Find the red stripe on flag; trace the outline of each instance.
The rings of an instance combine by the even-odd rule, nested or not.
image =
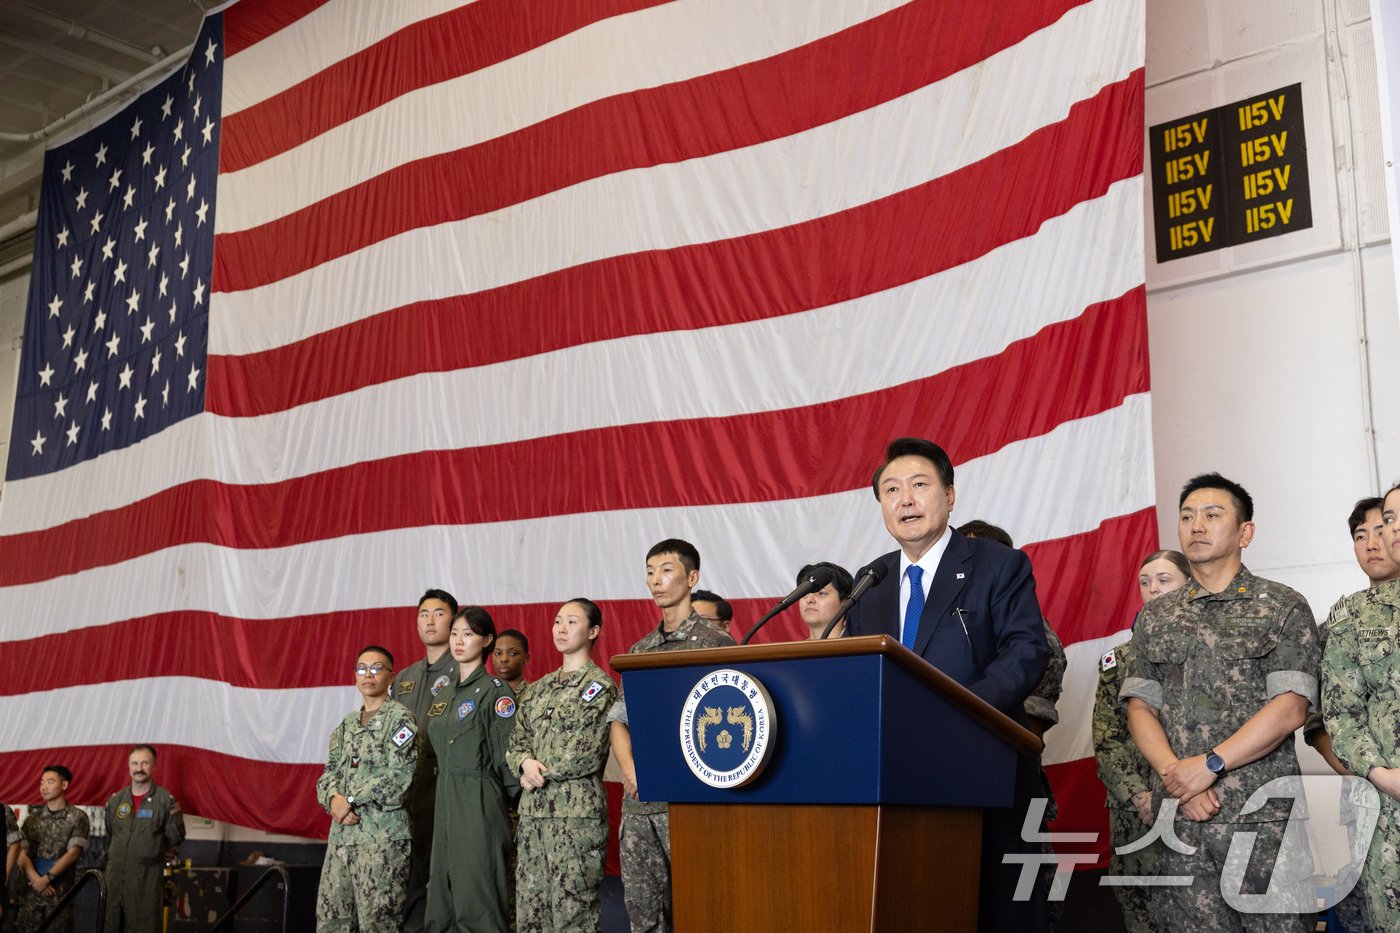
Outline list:
[[[324,5],[331,0],[240,0],[224,13],[224,27],[225,59],[265,39]]]
[[[199,748],[157,743],[157,766],[153,776],[157,785],[171,789],[184,812],[271,832],[325,839],[329,829],[330,816],[314,804],[306,806],[308,798],[314,799],[314,786],[322,771],[321,764],[281,764],[245,759]],[[0,800],[38,806],[37,779],[43,767],[61,761],[75,776],[66,796],[70,804],[103,806],[112,794],[129,785],[127,764],[129,744],[50,748],[5,752],[4,768],[0,770]]]
[[[1142,70],[1073,107],[1065,121],[1041,129],[1014,146],[941,178],[862,206],[800,224],[730,240],[613,257],[474,294],[416,303],[282,347],[241,357],[211,355],[208,364],[207,406],[212,412],[237,417],[265,414],[410,375],[484,365],[596,341],[676,329],[680,321],[691,329],[751,321],[822,307],[917,280],[966,262],[1035,232],[1045,221],[1105,192],[1114,182],[1141,174],[1141,155],[1136,136],[1120,145],[1105,144],[1141,122]],[[552,308],[568,309],[550,320],[550,328],[518,326]],[[761,300],[755,300],[754,283],[765,283]],[[790,270],[775,279],[770,270]]]
[[[222,682],[235,687],[271,690],[353,685],[354,652],[365,644],[378,644],[391,651],[400,670],[425,654],[417,633],[415,603],[397,607],[337,611],[323,615],[268,619],[244,619],[203,611],[176,611],[4,644],[8,674],[0,682],[0,695],[17,695],[44,690],[163,677],[192,677]],[[487,606],[499,631],[518,629],[532,641],[532,658],[525,675],[532,680],[559,666],[559,657],[552,644],[552,623],[563,599],[553,603]],[[611,672],[607,659],[626,650],[659,622],[659,611],[649,598],[626,600],[597,600],[606,620],[593,652],[595,661]],[[736,618],[750,625],[779,598],[735,601]],[[645,592],[644,551],[634,557],[638,592]],[[287,651],[288,644],[339,645],[335,650]],[[84,657],[84,664],[54,665],[53,658]],[[410,588],[438,585],[441,581],[413,581]],[[789,627],[789,638],[801,638],[799,629]]]
[[[1042,611],[1064,644],[1105,637],[1129,626],[1142,602],[1135,575],[1141,558],[1159,548],[1155,508],[1149,507],[1130,514],[1107,519],[1094,530],[1074,536],[1031,544],[1024,547],[1032,562]]]
[[[1051,833],[1073,833],[1092,832],[1096,834],[1095,843],[1052,843],[1057,853],[1095,853],[1098,857],[1091,863],[1075,865],[1076,871],[1107,867],[1110,846],[1108,812],[1105,806],[1106,790],[1097,777],[1095,757],[1091,757],[1045,766],[1059,809],[1059,818],[1047,825]]]
[[[169,547],[196,542],[239,548],[270,548],[394,528],[497,522],[594,511],[721,504],[822,495],[863,486],[870,451],[903,432],[925,433],[936,423],[940,439],[962,462],[1046,433],[1062,423],[1106,411],[1148,388],[1144,290],[1140,286],[1118,299],[1092,306],[1077,318],[1045,328],[996,355],[951,368],[923,380],[808,407],[721,418],[625,425],[452,451],[436,450],[363,462],[269,485],[231,485],[205,480],[179,485],[130,505],[48,529],[0,538],[0,586],[28,583],[119,562]],[[629,471],[580,474],[578,482],[542,485],[523,498],[511,477],[546,475],[559,463],[630,463]],[[677,461],[696,465],[684,487],[665,481]],[[844,437],[840,453],[832,453],[831,437]],[[1007,412],[1003,418],[985,418],[987,409]],[[793,463],[811,464],[811,469],[793,470]]]
[[[347,652],[287,652],[286,644],[329,641],[350,647],[373,643],[387,647],[401,669],[422,656],[413,606],[334,611],[331,615],[249,620],[201,611],[176,611],[4,644],[9,675],[0,682],[0,695],[18,695],[35,691],[153,677],[187,676],[219,681],[241,688],[282,689],[350,685],[354,657]],[[1132,573],[1156,529],[1151,508],[1107,520],[1086,534],[1026,545],[1037,575],[1037,593],[1044,611],[1067,644],[1119,630],[1131,616],[1122,606],[1138,598]],[[659,622],[659,611],[650,599],[597,600],[606,622],[594,650],[594,658],[608,670],[608,657],[622,652]],[[557,667],[558,659],[552,646],[552,625],[559,603],[488,606],[499,630],[520,629],[532,642],[532,661],[526,673],[531,680]],[[808,633],[795,607],[769,622],[754,643],[804,640]],[[780,593],[769,598],[730,599],[735,614],[732,632],[737,642],[777,600]],[[1057,576],[1064,567],[1094,567],[1094,578],[1122,582],[1121,593],[1082,585],[1085,575]],[[85,664],[53,667],[53,657],[85,657]],[[635,556],[638,591],[645,589],[642,554]],[[702,580],[702,586],[724,594],[723,581]],[[792,580],[773,580],[775,592],[784,590]],[[1056,586],[1055,580],[1076,580],[1076,586]],[[878,507],[871,503],[871,521],[878,521]],[[412,585],[426,587],[441,582],[423,580]]]
[[[214,291],[238,291],[276,281],[406,231],[482,214],[607,174],[695,158],[788,136],[899,97],[973,64],[1052,22],[1081,0],[1015,0],[1016,10],[982,3],[952,5],[938,0],[922,0],[788,53],[691,80],[603,99],[510,134],[453,152],[416,160],[258,228],[218,236],[219,270],[214,279]],[[237,170],[238,130],[246,118],[263,128],[259,115],[249,110],[225,120],[221,153],[223,171]],[[829,64],[837,60],[872,63],[857,83]],[[913,50],[932,34],[956,45],[934,57]],[[348,93],[359,86],[343,76],[332,76],[330,85]],[[661,140],[645,132],[646,125],[674,128]],[[421,58],[423,68],[446,67],[444,57]],[[311,117],[302,114],[297,124],[269,117],[273,125],[301,126]],[[322,111],[328,104],[313,96],[304,109]],[[254,137],[269,141],[297,135],[291,131]]]
[[[225,118],[221,132],[220,170],[226,172],[241,170],[291,149],[331,129],[414,90],[465,75],[516,56],[596,22],[659,5],[669,0],[544,0],[530,4],[521,0],[480,0],[412,24],[325,69],[261,103]]]

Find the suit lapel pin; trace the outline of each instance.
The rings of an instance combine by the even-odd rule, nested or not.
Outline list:
[[[956,579],[961,580],[965,578],[965,573],[959,571],[956,575]]]

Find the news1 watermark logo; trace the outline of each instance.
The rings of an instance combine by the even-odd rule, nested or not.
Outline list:
[[[1241,817],[1253,814],[1274,798],[1293,801],[1265,888],[1245,876],[1261,834],[1271,824],[1209,820],[1206,825],[1232,825],[1227,853],[1216,878],[1202,879],[1218,885],[1225,903],[1242,914],[1287,914],[1329,909],[1345,898],[1356,885],[1380,816],[1380,794],[1370,782],[1349,775],[1281,776],[1256,789],[1240,811]],[[1097,832],[1041,832],[1047,799],[1032,800],[1021,830],[1022,841],[1044,845],[1043,853],[1014,853],[1003,855],[1003,864],[1021,864],[1015,900],[1029,900],[1042,868],[1055,866],[1048,894],[1051,901],[1063,900],[1075,867],[1095,863],[1098,853],[1051,853],[1051,844],[1093,844],[1099,840]],[[1109,887],[1189,887],[1196,883],[1197,875],[1175,871],[1197,854],[1198,847],[1184,842],[1177,833],[1178,801],[1166,796],[1141,836],[1114,849],[1122,857],[1153,848],[1158,873],[1105,875],[1098,884]],[[1335,813],[1330,806],[1313,806],[1309,817],[1308,800],[1318,805],[1326,795],[1337,801]]]

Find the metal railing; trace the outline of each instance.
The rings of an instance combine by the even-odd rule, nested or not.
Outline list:
[[[37,928],[35,933],[42,933],[50,927],[58,916],[70,905],[76,896],[89,881],[97,883],[98,897],[95,933],[104,933],[107,895],[106,883],[102,872],[97,869],[88,869],[80,875],[77,881],[69,891],[63,895]]]
[[[229,926],[236,915],[252,897],[274,874],[280,876],[282,888],[281,930],[286,933],[289,920],[290,894],[290,877],[284,866],[277,865],[271,867],[254,882],[214,924],[211,933],[217,933]]]

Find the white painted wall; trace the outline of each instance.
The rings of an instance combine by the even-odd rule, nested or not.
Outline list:
[[[1148,0],[1146,121],[1149,126],[1301,81],[1315,228],[1243,247],[1158,265],[1148,240],[1148,306],[1153,389],[1155,469],[1161,542],[1175,547],[1175,497],[1186,478],[1215,469],[1244,484],[1255,497],[1258,533],[1245,558],[1253,572],[1287,583],[1305,594],[1319,620],[1336,598],[1366,583],[1354,560],[1345,521],[1355,499],[1383,491],[1400,478],[1400,334],[1384,180],[1375,60],[1367,0]],[[1328,773],[1326,764],[1299,740],[1298,749],[1305,773]]]
[[[1314,219],[1312,230],[1158,265],[1150,241],[1148,277],[1156,471],[1162,543],[1175,547],[1176,490],[1192,475],[1215,468],[1245,485],[1255,497],[1258,532],[1246,560],[1254,572],[1288,583],[1304,593],[1320,617],[1337,597],[1365,584],[1353,558],[1344,520],[1356,498],[1383,490],[1400,475],[1400,370],[1400,333],[1385,204],[1374,57],[1367,0],[1148,0],[1147,125],[1151,125],[1302,81]]]

